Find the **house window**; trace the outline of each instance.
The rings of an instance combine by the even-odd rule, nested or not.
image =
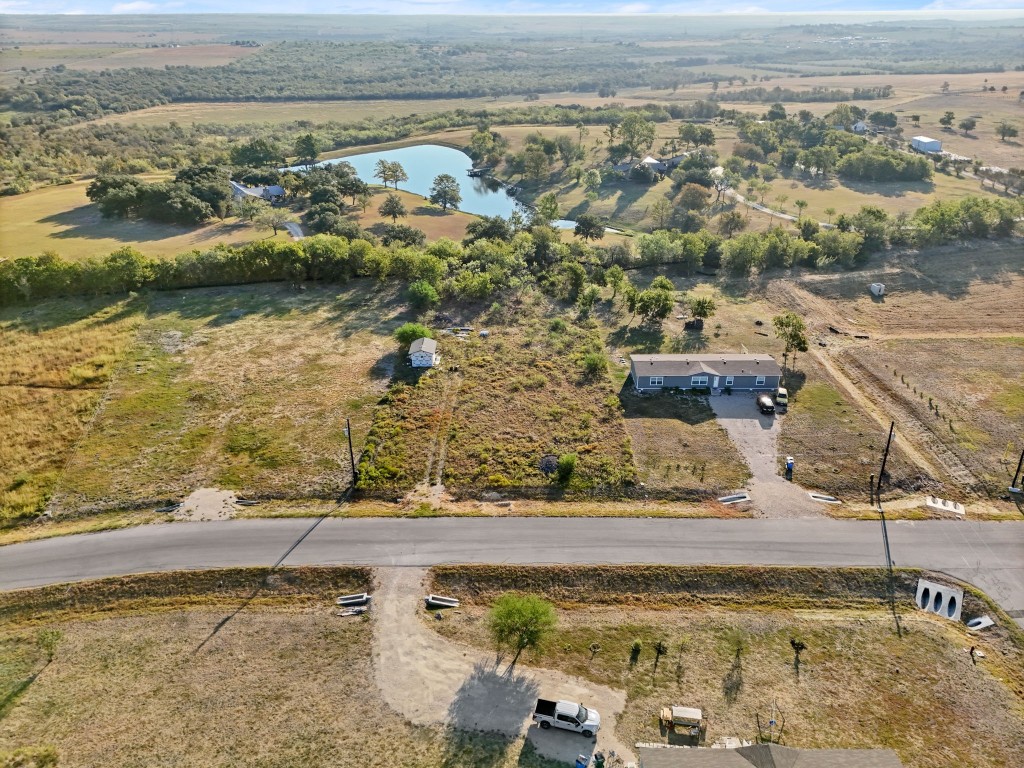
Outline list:
[[[756,376],[755,386],[763,386],[765,383],[765,376],[758,376],[757,378]]]
[[[733,386],[734,382],[734,377],[732,376],[727,376],[725,380],[725,386],[729,386],[729,387]]]
[[[708,376],[691,376],[691,387],[696,387],[707,386],[709,380]]]
[[[650,386],[659,386],[657,387],[663,386],[664,379],[660,376],[652,376],[649,380]]]

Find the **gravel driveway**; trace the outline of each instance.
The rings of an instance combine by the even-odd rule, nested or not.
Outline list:
[[[777,469],[778,453],[777,440],[784,415],[761,414],[756,405],[754,395],[750,393],[736,393],[732,395],[711,396],[710,403],[718,420],[748,464],[752,477],[746,488],[756,509],[765,517],[783,518],[822,516],[822,506],[808,497],[805,489],[779,475]],[[795,476],[799,476],[799,465]]]

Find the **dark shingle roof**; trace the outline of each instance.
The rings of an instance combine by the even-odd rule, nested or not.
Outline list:
[[[839,768],[902,768],[902,764],[895,752],[888,749],[796,749],[773,744],[760,744],[734,749],[694,749],[637,747],[641,768]]]
[[[638,376],[688,376],[698,374],[707,374],[723,376],[756,375],[781,376],[781,368],[771,356],[763,354],[724,354],[689,355],[685,354],[635,354],[630,356]]]

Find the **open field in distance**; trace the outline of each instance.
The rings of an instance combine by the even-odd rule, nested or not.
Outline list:
[[[0,239],[6,256],[36,256],[45,251],[53,251],[70,260],[103,256],[123,246],[132,246],[150,256],[170,256],[193,249],[209,248],[219,243],[238,245],[273,236],[271,231],[262,231],[234,217],[222,221],[215,219],[201,227],[188,227],[157,223],[139,219],[104,219],[97,208],[86,196],[87,180],[66,185],[46,187],[22,195],[0,198]],[[283,230],[277,237],[283,241],[290,238]]]

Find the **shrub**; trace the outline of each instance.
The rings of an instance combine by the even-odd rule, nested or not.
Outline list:
[[[587,376],[594,377],[604,372],[607,368],[607,360],[602,353],[592,352],[585,355],[582,360],[582,366]]]
[[[565,484],[570,480],[576,468],[577,456],[575,453],[568,453],[560,456],[558,460],[557,468],[556,472],[557,478],[560,483]]]
[[[401,345],[407,346],[417,339],[425,337],[429,338],[433,338],[433,333],[429,328],[421,324],[409,322],[404,324],[394,331],[394,335]]]

